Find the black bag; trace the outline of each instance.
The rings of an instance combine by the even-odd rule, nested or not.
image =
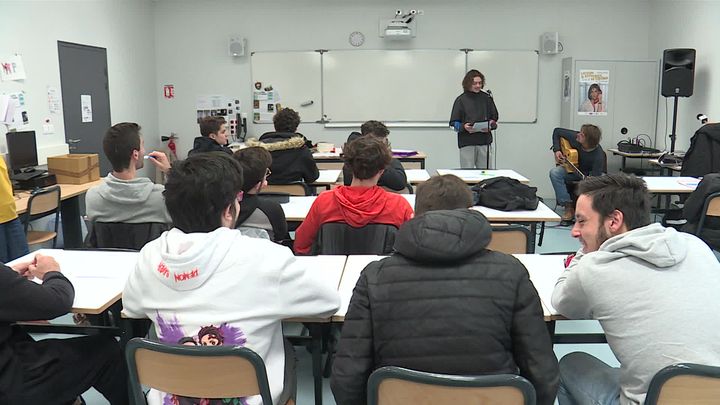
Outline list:
[[[485,180],[472,187],[472,189],[475,195],[474,204],[504,211],[525,210],[533,210],[537,209],[539,203],[539,199],[536,194],[537,188],[526,185],[515,179],[500,176]]]

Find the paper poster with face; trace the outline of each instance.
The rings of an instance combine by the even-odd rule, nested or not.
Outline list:
[[[602,116],[607,115],[608,107],[609,78],[610,70],[579,70],[578,99],[578,115],[587,115]]]

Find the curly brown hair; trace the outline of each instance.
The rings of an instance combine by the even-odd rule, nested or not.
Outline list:
[[[287,132],[292,133],[296,132],[297,128],[300,123],[300,117],[298,113],[294,110],[289,108],[283,108],[274,115],[273,120],[274,127],[276,132]]]
[[[384,139],[372,136],[363,136],[354,140],[347,144],[344,150],[344,161],[350,168],[355,179],[366,180],[371,178],[389,165],[392,158],[391,152]]]

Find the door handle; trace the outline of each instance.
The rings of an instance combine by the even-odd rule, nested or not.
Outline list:
[[[67,139],[67,142],[70,143],[77,143],[81,142],[81,139]]]

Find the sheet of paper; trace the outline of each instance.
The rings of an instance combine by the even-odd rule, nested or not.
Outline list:
[[[81,95],[81,115],[82,123],[89,123],[93,121],[91,95]]]
[[[56,114],[62,111],[61,102],[61,97],[58,88],[50,86],[48,86],[47,89],[48,109],[51,114]]]
[[[473,125],[473,129],[476,131],[484,132],[488,132],[489,130],[489,122],[487,121],[484,121],[480,122],[475,122]]]
[[[0,58],[0,80],[5,81],[18,80],[22,80],[26,79],[26,75],[23,64],[21,55],[12,55],[12,56]]]

